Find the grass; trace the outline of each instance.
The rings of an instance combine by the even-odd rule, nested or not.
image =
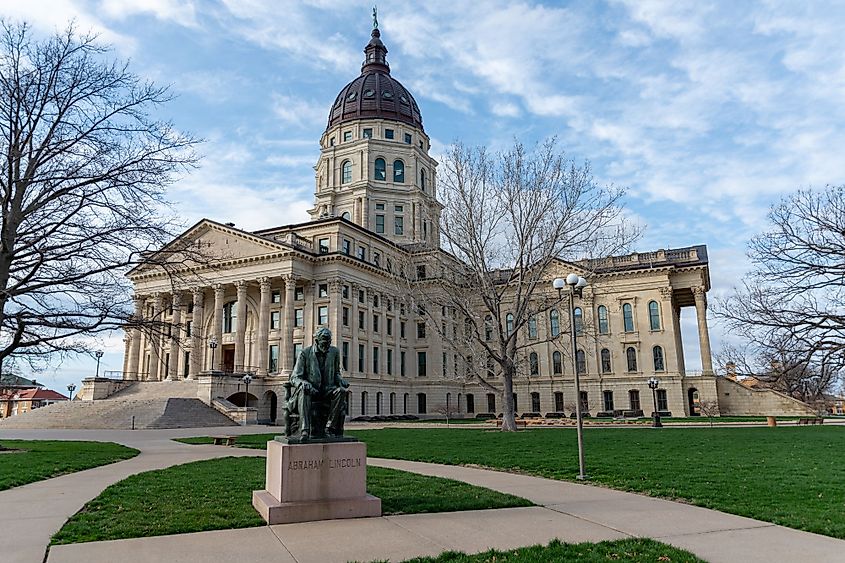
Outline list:
[[[842,448],[845,443],[845,427],[811,427],[682,429],[585,429],[584,439],[587,470],[591,482],[657,497],[682,500],[693,504],[839,538],[845,538],[845,486],[845,464],[841,463]],[[369,456],[459,465],[470,464],[558,479],[573,480],[578,472],[576,432],[560,429],[542,429],[513,433],[465,429],[458,431],[443,429],[384,429],[349,432],[367,443]]]
[[[507,551],[492,550],[472,555],[456,552],[447,552],[435,557],[425,557],[408,560],[404,563],[520,563],[553,562],[604,563],[611,561],[634,563],[657,562],[686,563],[705,563],[701,559],[686,551],[648,539],[627,539],[595,543],[586,543],[570,544],[554,540],[546,546],[538,545]]]
[[[53,536],[52,544],[63,544],[261,526],[264,522],[252,506],[252,491],[265,487],[265,459],[258,457],[229,457],[190,463],[134,475],[107,488],[75,515]],[[521,498],[451,480],[418,475],[390,469],[369,467],[367,473],[367,492],[381,498],[384,515],[524,506],[532,506],[531,502]]]
[[[74,441],[32,441],[3,439],[2,446],[9,449],[18,450],[0,454],[0,491],[34,482],[84,470],[131,458],[138,454],[139,450],[108,442]]]

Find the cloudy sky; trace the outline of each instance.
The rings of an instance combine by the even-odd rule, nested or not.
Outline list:
[[[838,2],[632,1],[519,3],[510,1],[379,1],[379,20],[393,75],[414,92],[435,152],[457,139],[498,149],[516,137],[528,143],[556,134],[572,158],[591,161],[598,179],[627,187],[629,214],[647,227],[639,251],[707,243],[711,258],[712,300],[728,291],[749,267],[744,254],[747,238],[764,228],[767,207],[796,188],[841,184],[845,170],[845,51],[841,46],[845,4]],[[330,105],[341,87],[358,75],[371,25],[371,2],[318,0],[291,2],[268,0],[0,0],[0,17],[28,21],[38,34],[51,33],[74,19],[80,29],[96,32],[139,75],[170,86],[178,98],[162,110],[176,125],[206,139],[202,168],[172,187],[171,198],[188,224],[204,216],[250,229],[306,220],[314,184],[313,167]],[[42,379],[61,390],[68,381],[92,374],[94,360],[67,362]],[[693,311],[684,310],[683,319],[688,368],[700,367]],[[118,338],[105,342],[104,369],[122,369],[122,342]],[[728,337],[711,321],[714,350]]]

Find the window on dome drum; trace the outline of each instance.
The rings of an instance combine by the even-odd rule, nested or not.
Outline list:
[[[329,146],[334,146],[335,144],[335,138],[333,137],[332,136],[329,140]]]
[[[536,317],[537,316],[531,315],[528,320],[528,336],[530,339],[534,339],[538,338],[537,322]]]
[[[508,335],[512,334],[514,329],[514,318],[513,314],[509,313],[506,316],[506,330]]]
[[[529,357],[530,371],[530,376],[539,376],[539,360],[538,356],[536,352],[531,352]]]
[[[318,240],[319,253],[323,254],[327,254],[329,251],[329,239],[327,238],[322,238]]]
[[[562,374],[562,356],[559,351],[555,351],[552,356],[553,370],[553,374],[558,375]]]
[[[583,335],[583,313],[581,307],[577,307],[573,309],[573,314],[575,322],[575,330],[577,335]]]
[[[342,184],[350,183],[352,179],[352,165],[351,161],[347,160],[342,163]]]
[[[586,356],[584,350],[577,350],[576,355],[576,367],[579,374],[587,374],[586,360]]]
[[[318,325],[328,325],[328,306],[318,306]]]
[[[383,181],[387,180],[386,165],[383,158],[377,158],[375,164],[375,170],[372,177],[376,180]]]
[[[598,307],[598,316],[599,334],[608,334],[609,330],[608,311],[606,306],[602,305]]]
[[[376,215],[375,219],[376,219],[375,225],[377,234],[384,234],[385,230],[385,222],[384,224],[385,216],[383,215]]]
[[[328,297],[328,284],[319,284],[318,287],[318,295],[320,298],[324,298]]]
[[[608,412],[612,412],[614,409],[613,392],[606,389],[603,393],[603,403],[604,411]]]
[[[404,218],[400,216],[394,217],[394,234],[399,236],[403,235],[404,229]]]
[[[364,128],[362,131],[362,138],[368,139],[372,138],[372,128]]]
[[[297,327],[303,327],[304,325],[304,318],[303,309],[295,309],[295,317],[294,326]]]
[[[351,221],[351,214],[347,211],[348,212],[343,212],[341,216],[343,220],[344,219],[349,221],[350,219]]]
[[[612,370],[611,361],[611,357],[609,349],[605,348],[600,351],[601,369],[602,373],[610,373]]]
[[[394,139],[394,130],[392,129],[385,129],[384,132],[384,137],[387,139]]]
[[[559,312],[554,309],[550,311],[550,329],[552,337],[556,337],[560,335],[560,325]]]
[[[346,142],[351,141],[352,139],[352,132],[350,131],[345,131],[343,134],[343,141]]]
[[[641,405],[640,401],[639,390],[629,390],[629,408],[633,411],[637,411],[641,410]]]
[[[623,306],[623,312],[624,332],[634,332],[634,326],[632,309],[632,305],[629,303],[625,303]]]
[[[426,178],[425,169],[421,169],[420,172],[420,184],[421,188],[425,191],[426,187]]]
[[[223,333],[231,333],[237,331],[237,317],[236,302],[225,303],[223,310]]]
[[[664,355],[663,350],[661,346],[653,346],[653,359],[654,371],[665,371]]]
[[[412,135],[408,133],[405,133],[404,138],[404,142],[407,144],[412,144]]]
[[[657,405],[658,411],[668,411],[668,404],[667,391],[664,389],[657,389],[656,391]]]
[[[629,347],[626,349],[627,369],[628,372],[637,372],[637,361],[636,352],[633,347]]]
[[[648,305],[650,324],[650,330],[655,331],[660,330],[660,317],[659,306],[656,301],[650,301]]]
[[[399,160],[395,160],[393,164],[393,181],[397,183],[404,183],[405,180],[404,165],[403,161]]]

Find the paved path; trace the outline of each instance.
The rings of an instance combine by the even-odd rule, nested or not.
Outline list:
[[[702,508],[586,485],[478,469],[372,458],[369,464],[455,479],[528,498],[536,503],[537,507],[399,516],[306,523],[58,546],[51,548],[47,562],[211,562],[243,561],[320,562],[383,559],[398,561],[419,555],[435,555],[447,550],[480,551],[493,547],[504,549],[546,542],[554,538],[572,542],[604,540],[635,536],[650,537],[689,550],[711,563],[727,562],[769,563],[807,561],[845,562],[845,541],[812,534]],[[39,563],[50,537],[66,519],[104,487],[132,473],[190,461],[230,455],[261,455],[260,451],[208,446],[185,446],[169,440],[174,436],[197,435],[197,430],[162,431],[85,431],[62,431],[40,432],[38,438],[110,440],[139,448],[144,453],[131,460],[0,492],[0,560]],[[229,429],[230,433],[267,432],[267,428]],[[25,437],[4,432],[0,438]]]

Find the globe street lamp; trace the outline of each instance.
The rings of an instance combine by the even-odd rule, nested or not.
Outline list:
[[[247,374],[242,377],[242,381],[244,382],[245,386],[244,411],[244,426],[247,422],[247,413],[249,393],[249,385],[253,378],[250,374]]]
[[[69,400],[73,401],[73,392],[75,391],[76,387],[75,383],[71,383],[67,385],[67,388],[69,392]]]
[[[215,350],[218,345],[217,337],[213,336],[209,340],[208,345],[211,350],[211,370],[214,371],[215,369],[214,357],[215,355]]]
[[[656,391],[659,385],[659,381],[655,377],[651,377],[648,381],[648,387],[652,390],[654,407],[653,418],[653,422],[652,427],[659,428],[663,426],[660,420],[660,417],[657,406]]]
[[[95,377],[99,377],[99,371],[100,361],[104,353],[102,350],[95,351],[95,355],[97,360],[96,373]]]
[[[583,422],[581,404],[580,377],[577,362],[577,345],[576,322],[574,310],[574,296],[582,297],[583,288],[588,285],[586,279],[572,272],[565,279],[557,278],[553,280],[553,287],[558,290],[559,299],[562,299],[562,290],[567,284],[570,288],[568,295],[569,314],[571,327],[571,340],[574,371],[576,416],[576,430],[578,447],[579,469],[578,480],[587,479],[585,468],[583,445]]]

